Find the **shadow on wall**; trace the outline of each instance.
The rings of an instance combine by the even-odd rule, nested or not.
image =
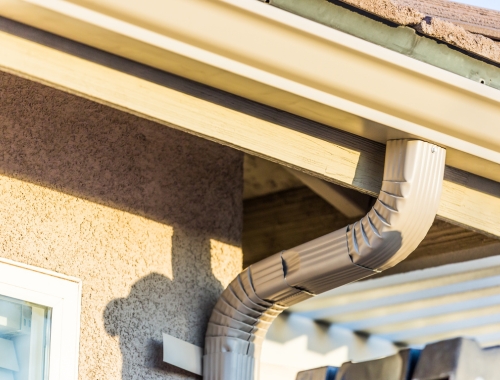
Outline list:
[[[241,210],[242,185],[229,182],[236,178],[242,182],[243,153],[202,139],[64,92],[5,73],[0,72],[0,175],[11,177],[143,217],[170,226],[192,231],[229,244],[240,244],[241,223],[236,225],[232,217],[233,210]]]
[[[185,238],[174,235],[172,251],[173,280],[157,273],[153,273],[137,281],[126,298],[115,299],[108,303],[103,315],[106,332],[112,336],[118,336],[122,359],[122,379],[165,379],[167,374],[176,379],[196,379],[200,377],[171,365],[163,362],[163,353],[162,332],[166,333],[203,347],[203,336],[211,311],[224,287],[214,276],[201,275],[211,273],[210,254],[210,243],[206,248],[208,252],[196,252],[197,260],[192,262],[185,260],[186,249]]]
[[[83,283],[79,373],[81,379],[110,380],[199,378],[162,363],[162,332],[201,346],[209,315],[223,287],[214,274],[214,241],[237,248],[233,257],[227,249],[221,255],[230,261],[227,276],[239,266],[242,223],[242,153],[237,151],[84,99],[0,71],[0,192],[3,198],[0,216],[9,227],[0,232],[0,256],[81,278]],[[105,333],[118,337],[123,364],[121,369],[116,342]],[[42,192],[29,184],[41,185]],[[121,298],[131,285],[129,295]]]

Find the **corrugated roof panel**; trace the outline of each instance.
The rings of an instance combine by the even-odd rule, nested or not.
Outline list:
[[[491,257],[483,259],[364,281],[348,285],[324,294],[291,308],[291,312],[316,320],[320,320],[396,342],[411,345],[418,345],[459,336],[476,338],[482,346],[492,346],[500,343],[500,257]]]

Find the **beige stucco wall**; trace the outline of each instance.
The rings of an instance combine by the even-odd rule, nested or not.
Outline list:
[[[0,73],[0,256],[80,278],[83,282],[81,344],[79,375],[84,380],[198,378],[161,362],[161,333],[165,332],[195,344],[202,345],[205,326],[211,309],[223,287],[241,270],[242,256],[240,247],[242,215],[242,153],[201,139],[11,75]]]

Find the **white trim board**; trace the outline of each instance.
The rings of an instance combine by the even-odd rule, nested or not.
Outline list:
[[[163,361],[190,372],[198,375],[202,375],[203,348],[174,337],[163,332]]]

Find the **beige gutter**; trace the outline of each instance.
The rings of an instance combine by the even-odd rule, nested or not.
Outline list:
[[[57,0],[0,0],[0,14],[28,24],[87,44],[227,91],[380,142],[396,138],[416,137],[447,147],[448,155],[447,164],[495,180],[500,180],[500,127],[500,92],[469,80],[259,2],[248,0],[205,0],[121,2],[116,0],[96,1],[80,1],[81,5]]]
[[[203,379],[208,380],[258,380],[262,343],[271,324],[278,315],[289,307],[328,291],[381,272],[403,261],[422,241],[433,222],[440,201],[444,170],[445,150],[429,143],[413,140],[397,140],[387,142],[383,183],[379,197],[371,210],[358,222],[293,248],[277,253],[249,266],[238,275],[222,293],[212,312],[206,332],[203,365]]]

